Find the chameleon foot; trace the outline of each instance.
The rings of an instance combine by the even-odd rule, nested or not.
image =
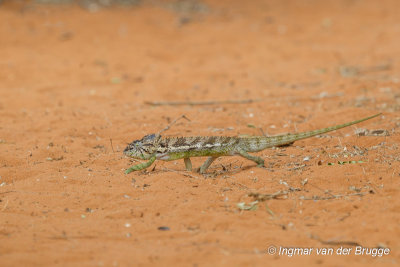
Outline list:
[[[192,164],[190,158],[184,158],[184,160],[185,166],[187,171],[192,171]]]
[[[256,164],[257,162],[257,167],[264,167],[264,160],[260,157],[251,155],[246,152],[242,150],[240,150],[239,153],[239,155],[249,160],[251,160],[255,162]]]
[[[208,158],[203,164],[200,168],[199,170],[199,174],[200,172],[201,174],[205,173],[206,169],[210,166],[215,159],[217,159],[217,157],[214,157],[212,156]]]
[[[129,174],[130,172],[137,171],[147,168],[155,161],[156,157],[154,155],[153,158],[152,156],[148,162],[146,162],[135,165],[131,167],[125,171],[125,174]]]

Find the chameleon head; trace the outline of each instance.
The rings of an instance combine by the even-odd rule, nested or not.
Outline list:
[[[124,149],[124,153],[126,156],[133,157],[133,158],[146,160],[151,158],[156,152],[157,151],[158,143],[161,137],[160,135],[152,134],[144,136],[141,140],[136,140],[128,144],[128,146]]]

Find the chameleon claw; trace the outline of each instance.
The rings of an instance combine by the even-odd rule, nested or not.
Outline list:
[[[199,173],[201,174],[205,173],[205,172],[207,169],[217,157],[211,156],[207,158],[207,159],[199,169]]]
[[[262,163],[258,163],[257,166],[258,167],[262,168],[265,167],[264,162],[264,160]]]

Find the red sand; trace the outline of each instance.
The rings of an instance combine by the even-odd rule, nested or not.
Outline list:
[[[400,30],[398,1],[250,1],[210,1],[199,11],[160,4],[145,4],[137,7],[104,9],[91,13],[77,6],[40,6],[6,2],[0,8],[0,266],[50,265],[109,266],[144,265],[275,265],[364,266],[369,263],[391,266],[398,265],[400,258],[400,190],[399,137],[400,83]],[[256,168],[254,163],[238,157],[226,157],[216,161],[206,176],[184,171],[183,161],[155,163],[155,169],[125,175],[124,170],[136,163],[123,156],[122,151],[128,142],[162,129],[172,120],[184,113],[191,121],[181,120],[164,134],[171,136],[260,134],[260,127],[269,135],[316,129],[361,118],[383,111],[383,116],[327,135],[297,142],[291,147],[266,150],[258,154],[266,160],[267,169]],[[150,106],[145,101],[215,101],[257,99],[254,103],[181,106]],[[268,255],[267,250],[270,245],[286,247],[313,247],[312,256]],[[256,210],[239,210],[237,203],[255,201],[248,193],[273,194],[285,190],[284,196],[258,202]],[[390,254],[380,257],[353,255],[357,244],[366,248],[390,248]],[[316,248],[352,248],[351,255],[317,256]],[[357,136],[356,128],[387,131],[387,135]],[[354,160],[364,163],[340,164],[336,162]],[[193,159],[194,166],[199,166],[205,159]],[[162,226],[169,227],[167,231],[157,230]]]

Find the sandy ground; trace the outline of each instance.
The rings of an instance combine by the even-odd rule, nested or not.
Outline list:
[[[275,1],[143,2],[139,5],[88,10],[76,5],[39,5],[15,1],[4,1],[0,10],[0,266],[47,266],[62,265],[99,266],[156,265],[197,266],[218,265],[275,265],[364,266],[369,263],[398,267],[400,259],[400,155],[399,151],[400,101],[400,5],[398,1]],[[312,130],[361,118],[380,112],[384,114],[367,122],[318,137],[297,142],[290,147],[270,149],[257,154],[266,160],[266,169],[257,168],[253,162],[237,157],[221,157],[211,167],[206,175],[185,171],[183,161],[167,162],[157,161],[154,168],[125,175],[124,170],[137,163],[121,154],[126,144],[147,134],[159,131],[184,113],[190,120],[179,121],[163,134],[169,136],[218,135],[222,136],[274,134]],[[214,101],[208,105],[150,105],[148,102],[192,101]],[[387,256],[355,255],[358,247],[390,251]],[[309,255],[289,255],[289,248],[314,248]],[[316,249],[332,248],[333,255],[317,255]],[[350,255],[338,255],[341,249],[351,248]],[[197,167],[205,160],[197,157],[192,163]],[[219,101],[244,101],[237,103],[223,103]]]

